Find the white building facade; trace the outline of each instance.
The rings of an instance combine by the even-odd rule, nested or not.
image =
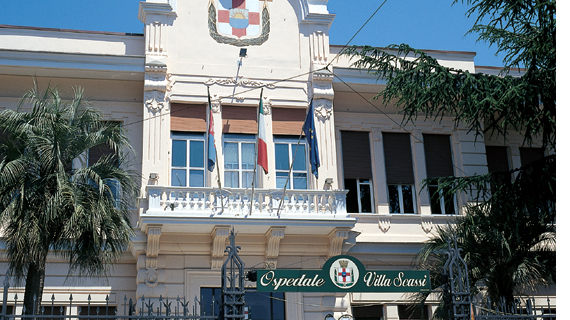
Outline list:
[[[69,305],[69,292],[78,298],[65,312],[72,315],[91,293],[91,304],[104,305],[109,294],[110,304],[118,307],[127,299],[185,298],[192,301],[220,287],[220,271],[230,231],[234,230],[246,269],[319,269],[327,259],[340,254],[354,256],[370,270],[411,269],[413,258],[438,225],[446,225],[461,213],[468,199],[459,195],[451,201],[430,202],[429,189],[420,189],[422,179],[439,175],[467,176],[489,172],[488,156],[499,154],[510,168],[519,167],[539,151],[520,147],[523,141],[513,138],[506,142],[478,138],[450,120],[420,122],[403,126],[395,108],[369,99],[381,90],[384,84],[352,67],[346,57],[337,55],[343,47],[329,44],[328,32],[335,16],[327,11],[327,0],[256,1],[194,0],[150,0],[140,3],[138,17],[144,24],[144,35],[6,26],[0,26],[0,108],[16,108],[19,98],[30,88],[34,77],[43,88],[48,82],[65,90],[81,85],[90,101],[110,120],[120,122],[127,128],[136,153],[134,164],[142,176],[140,205],[132,214],[137,236],[107,279],[68,277],[66,263],[54,257],[48,264],[43,302],[50,303],[53,294],[56,305]],[[400,293],[294,293],[279,295],[274,312],[257,319],[322,319],[327,314],[355,314],[373,312],[385,319],[402,319],[408,296]],[[313,104],[320,161],[317,179],[312,173],[305,138],[299,139],[310,100]],[[473,52],[428,51],[443,65],[471,71],[493,72],[492,68],[474,67]],[[268,159],[268,174],[254,164],[258,117],[264,117]],[[208,91],[211,98],[213,127],[216,150],[216,168],[208,171]],[[555,304],[555,288],[551,288],[537,297]],[[19,293],[23,297],[23,288],[15,288],[9,297]],[[0,257],[0,274],[8,264]],[[438,303],[430,300],[429,316]]]

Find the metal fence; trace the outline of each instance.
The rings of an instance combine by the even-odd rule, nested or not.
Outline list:
[[[489,299],[482,301],[475,301],[474,304],[477,310],[474,310],[476,314],[474,319],[481,320],[506,319],[556,319],[555,309],[551,306],[549,297],[547,300],[547,306],[543,307],[537,307],[535,297],[517,297],[512,303],[507,303],[505,299],[503,299],[493,307],[493,305]]]
[[[37,299],[33,300],[32,309],[36,311],[34,315],[26,315],[23,298],[21,301],[16,293],[12,299],[8,299],[9,284],[8,277],[5,277],[2,304],[0,308],[0,320],[80,320],[84,319],[97,320],[125,320],[129,319],[138,320],[170,320],[183,319],[187,320],[246,319],[247,309],[244,304],[244,273],[243,264],[238,254],[240,247],[235,245],[235,235],[233,230],[229,234],[230,245],[226,247],[228,258],[222,266],[221,275],[223,286],[220,301],[212,297],[210,305],[204,305],[196,298],[192,301],[187,301],[186,298],[164,299],[162,297],[150,299],[143,296],[135,302],[125,296],[122,303],[110,304],[108,294],[105,299],[105,303],[98,301],[92,303],[90,294],[86,300],[74,301],[73,295],[69,295],[69,303],[63,305],[56,301],[54,294],[50,301],[42,301],[38,312],[36,303]]]
[[[503,299],[497,303],[492,303],[490,299],[481,300],[477,300],[477,296],[472,296],[470,291],[467,265],[460,254],[461,249],[458,248],[456,239],[454,239],[454,245],[448,244],[448,259],[445,264],[443,274],[446,281],[443,295],[446,308],[446,319],[455,320],[511,320],[534,319],[539,320],[556,319],[555,308],[552,308],[548,297],[546,307],[537,307],[535,298],[531,297],[516,297],[511,303]]]
[[[97,303],[91,303],[91,295],[88,296],[87,304],[78,305],[74,300],[74,296],[70,294],[68,304],[64,305],[55,302],[55,298],[53,294],[50,302],[43,302],[36,315],[26,315],[26,310],[22,300],[16,294],[12,300],[7,300],[7,285],[5,287],[3,304],[0,309],[0,320],[18,320],[22,319],[47,320],[79,320],[83,319],[98,320],[124,320],[128,319],[139,320],[169,320],[182,319],[199,320],[218,319],[218,313],[221,305],[213,299],[214,303],[208,306],[203,304],[197,299],[191,302],[183,298],[170,299],[166,298],[148,299],[143,296],[137,303],[125,296],[122,302],[118,305],[109,304],[109,296],[106,296],[105,304]],[[32,309],[36,310],[35,299]]]

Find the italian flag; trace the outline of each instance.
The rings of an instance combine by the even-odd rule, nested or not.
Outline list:
[[[263,110],[263,102],[262,98],[263,92],[262,88],[261,92],[259,104],[258,127],[258,153],[257,164],[261,166],[266,174],[268,173],[268,163],[266,138],[265,127],[265,116]]]

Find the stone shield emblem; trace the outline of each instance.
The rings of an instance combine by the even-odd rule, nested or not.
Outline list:
[[[220,43],[228,44],[236,46],[241,46],[260,45],[268,39],[270,28],[269,12],[267,4],[267,1],[253,0],[210,0],[208,11],[208,26],[211,37]]]

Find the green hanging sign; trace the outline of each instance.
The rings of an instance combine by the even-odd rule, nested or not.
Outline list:
[[[267,270],[257,270],[257,291],[262,292],[424,292],[431,290],[429,271],[417,270],[366,270],[361,262],[353,257],[347,256],[335,256],[325,263],[322,270],[283,269]]]

